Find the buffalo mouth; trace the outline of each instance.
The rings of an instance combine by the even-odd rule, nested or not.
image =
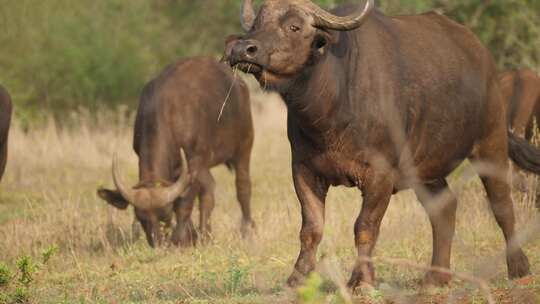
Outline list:
[[[275,71],[259,63],[254,62],[245,60],[235,60],[230,58],[224,57],[221,62],[226,62],[234,70],[239,70],[247,74],[252,74],[265,90],[280,90],[280,88],[286,87],[291,80],[295,76],[292,74],[283,74]]]
[[[246,61],[238,61],[240,62],[230,63],[230,64],[233,69],[237,69],[245,73],[254,75],[257,80],[267,88],[271,88],[273,84],[277,85],[282,84],[290,79],[292,75],[283,74],[279,73],[267,68],[260,64],[252,62]]]
[[[259,64],[252,62],[244,61],[240,61],[231,64],[232,67],[241,71],[248,74],[260,75],[263,72],[264,68]]]

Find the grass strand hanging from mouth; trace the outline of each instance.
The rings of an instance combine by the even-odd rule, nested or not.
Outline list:
[[[217,122],[219,122],[222,116],[224,109],[229,98],[233,88],[236,82],[237,76],[237,69],[236,65],[233,69],[233,80],[229,89],[226,97],[221,107],[218,117]]]

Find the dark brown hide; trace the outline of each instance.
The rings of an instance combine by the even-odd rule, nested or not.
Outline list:
[[[522,70],[507,71],[501,74],[499,78],[503,97],[507,102],[508,106],[508,118],[511,128],[518,137],[526,139],[530,141],[534,132],[534,121],[540,122],[540,78],[535,71],[524,69]],[[523,175],[519,174],[518,170],[515,170],[513,177],[514,186],[521,191],[527,191],[527,185],[526,180]]]
[[[295,188],[302,209],[301,249],[293,272],[287,283],[295,286],[315,267],[317,248],[323,234],[326,192],[330,186],[358,187],[363,193],[363,205],[354,227],[358,259],[348,286],[354,288],[362,282],[374,284],[373,266],[363,258],[371,256],[379,233],[380,225],[392,194],[402,189],[413,188],[428,212],[433,232],[433,266],[449,268],[451,247],[455,223],[456,201],[444,179],[466,158],[475,160],[494,213],[507,241],[507,263],[510,277],[520,277],[529,273],[528,261],[522,250],[512,242],[515,238],[514,215],[509,188],[505,179],[509,147],[520,166],[533,168],[540,158],[538,151],[515,139],[509,145],[506,118],[506,107],[501,97],[495,66],[490,54],[470,30],[436,13],[391,17],[374,10],[365,23],[355,30],[337,32],[314,26],[314,18],[298,4],[306,1],[269,0],[264,2],[250,31],[245,36],[228,42],[225,58],[231,65],[254,74],[262,86],[280,92],[288,108],[288,135],[292,150],[292,169]],[[426,283],[445,284],[450,277],[431,270],[426,277]],[[355,6],[341,6],[333,12],[341,17],[361,10]]]
[[[250,190],[249,163],[254,134],[247,86],[239,77],[235,77],[227,66],[212,59],[203,57],[183,60],[168,67],[157,77],[146,85],[141,96],[135,124],[133,147],[139,158],[139,182],[133,189],[152,189],[170,185],[179,178],[181,163],[179,151],[182,147],[186,153],[192,180],[189,190],[186,194],[161,208],[145,210],[135,206],[135,213],[146,233],[149,244],[154,247],[156,239],[160,240],[159,222],[170,223],[173,212],[176,216],[176,225],[171,241],[182,246],[195,244],[196,236],[191,217],[195,196],[200,199],[200,230],[206,237],[210,232],[210,215],[214,207],[214,180],[209,169],[222,163],[235,170],[237,194],[242,210],[242,226],[243,232],[253,227],[250,211]],[[126,209],[129,202],[117,191],[99,189],[98,195],[120,209]],[[225,101],[223,112],[218,121],[218,117]]]
[[[11,99],[7,91],[0,85],[0,179],[1,181],[7,163],[8,151],[8,137],[10,125],[12,110],[12,106]]]

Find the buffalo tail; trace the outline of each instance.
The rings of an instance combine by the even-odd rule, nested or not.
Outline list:
[[[511,132],[509,130],[508,135],[509,155],[513,162],[520,168],[524,170],[535,174],[540,175],[540,149],[539,149],[528,142],[524,139],[520,138]]]

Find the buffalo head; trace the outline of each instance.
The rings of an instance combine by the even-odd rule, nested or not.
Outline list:
[[[113,180],[117,190],[99,189],[97,193],[99,197],[118,209],[124,210],[131,204],[134,208],[136,217],[141,224],[145,232],[149,244],[153,247],[161,242],[163,237],[161,231],[161,221],[170,225],[174,211],[174,205],[175,201],[183,196],[189,187],[190,181],[188,166],[184,151],[181,149],[182,169],[180,176],[176,182],[166,185],[159,184],[149,185],[146,184],[132,188],[125,185],[120,176],[118,169],[117,156],[115,155],[113,159],[112,170]]]
[[[227,40],[224,58],[232,67],[236,67],[247,73],[252,73],[264,87],[278,87],[295,78],[307,67],[316,63],[326,52],[327,46],[332,42],[332,37],[328,30],[348,31],[360,27],[374,8],[374,0],[368,0],[363,10],[348,16],[336,16],[324,10],[308,0],[265,0],[257,15],[250,0],[243,0],[241,12],[241,23],[247,33],[244,37],[232,36]]]

